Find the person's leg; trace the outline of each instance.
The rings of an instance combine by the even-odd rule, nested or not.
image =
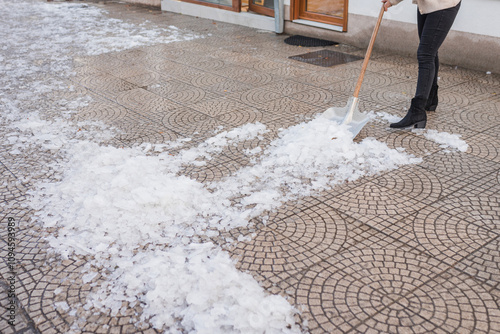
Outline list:
[[[427,100],[432,85],[437,83],[437,71],[439,67],[438,55],[438,51],[445,39],[454,21],[460,6],[460,2],[457,6],[443,10],[424,15],[424,17],[419,25],[420,41],[417,53],[419,68],[416,93],[415,97]]]
[[[426,20],[428,14],[421,14],[417,9],[417,23],[419,40],[421,39]],[[433,85],[437,85],[438,81],[439,61],[438,54],[437,52],[434,60],[435,66],[435,73],[434,78]]]
[[[418,127],[425,128],[427,118],[425,110],[428,98],[433,84],[437,84],[437,74],[436,70],[439,68],[438,57],[438,50],[445,39],[452,25],[460,7],[460,2],[457,6],[447,9],[423,15],[418,14],[418,28],[420,41],[417,53],[419,68],[416,93],[406,116],[399,122],[389,125],[393,128]]]
[[[439,62],[439,58],[437,53],[434,60],[435,66],[435,72],[433,82],[429,94],[425,108],[426,111],[435,111],[437,107],[438,103],[438,84]],[[421,39],[422,33],[425,23],[427,16],[426,14],[421,14],[417,9],[417,19],[418,33],[419,39]]]

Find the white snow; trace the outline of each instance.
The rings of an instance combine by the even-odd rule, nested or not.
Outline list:
[[[429,129],[423,130],[425,131],[413,130],[416,134],[422,134],[427,139],[439,144],[441,148],[443,148],[460,151],[461,152],[466,152],[469,146],[465,141],[461,139],[461,135],[456,134],[452,134],[445,132],[438,132],[437,130]]]
[[[393,123],[397,122],[402,118],[399,116],[393,115],[389,113],[385,112],[376,112],[375,115],[376,116],[375,119],[379,122],[389,123]]]
[[[57,302],[54,304],[56,308],[64,311],[68,311],[70,308],[68,304],[66,303],[68,302],[63,301],[61,302]]]
[[[57,227],[58,234],[48,238],[50,245],[64,257],[79,255],[92,257],[92,266],[109,270],[108,283],[97,293],[90,296],[87,307],[105,307],[119,313],[123,302],[140,301],[144,306],[143,320],[150,320],[156,327],[175,326],[199,333],[242,331],[247,332],[272,332],[272,325],[285,333],[292,324],[293,309],[283,298],[267,296],[250,276],[237,271],[226,253],[211,243],[197,244],[196,236],[247,225],[249,220],[277,207],[289,200],[317,193],[342,182],[396,168],[400,165],[421,162],[418,158],[391,149],[371,138],[354,144],[346,127],[319,117],[312,121],[286,129],[259,155],[255,155],[255,163],[220,181],[205,185],[178,174],[182,165],[209,159],[223,148],[266,133],[263,124],[249,124],[214,136],[198,146],[175,155],[166,152],[147,156],[148,146],[118,149],[81,140],[67,148],[68,162],[59,166],[64,172],[61,182],[40,184],[32,194],[32,204],[46,227]],[[272,303],[273,312],[264,312],[257,306]],[[173,320],[181,318],[180,324]]]

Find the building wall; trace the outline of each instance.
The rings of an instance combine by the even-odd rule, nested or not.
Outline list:
[[[461,6],[459,13],[452,29],[457,31],[500,38],[500,21],[498,17],[500,10],[500,1],[496,0],[463,0]],[[384,15],[384,19],[387,20],[416,24],[416,6],[410,0],[406,0],[396,6],[391,7],[388,12]],[[377,17],[381,6],[380,2],[371,0],[351,0],[349,4],[349,13],[354,14],[372,17]]]

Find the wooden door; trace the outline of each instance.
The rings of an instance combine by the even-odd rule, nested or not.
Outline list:
[[[342,31],[347,31],[348,1],[349,0],[295,0],[293,7],[293,14],[294,19],[303,19],[338,26],[342,27]]]

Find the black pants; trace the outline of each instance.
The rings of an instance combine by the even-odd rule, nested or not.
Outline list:
[[[439,65],[438,50],[444,41],[452,26],[461,4],[460,2],[457,6],[427,14],[421,14],[418,10],[418,30],[420,41],[417,53],[419,67],[416,93],[415,97],[427,100],[431,89],[432,85],[437,85]]]

